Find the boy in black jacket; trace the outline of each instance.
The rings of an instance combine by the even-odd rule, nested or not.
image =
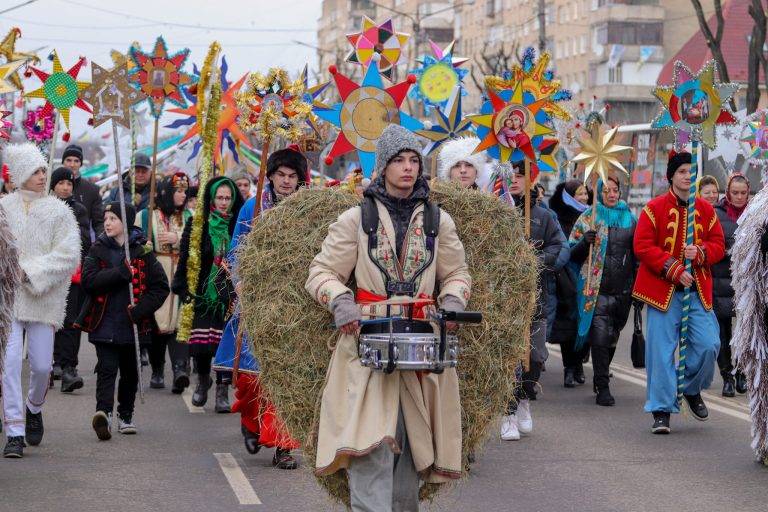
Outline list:
[[[151,250],[145,246],[146,240],[140,228],[134,226],[136,211],[131,205],[126,204],[126,221],[129,228],[130,263],[125,260],[123,221],[120,216],[120,203],[112,202],[105,205],[104,231],[92,246],[83,264],[82,277],[83,287],[91,298],[84,311],[83,330],[89,333],[89,341],[95,345],[97,353],[97,411],[91,423],[100,440],[110,440],[115,387],[118,371],[120,375],[118,390],[118,433],[135,434],[137,430],[133,422],[133,412],[138,380],[133,324],[137,326],[140,344],[150,344],[155,311],[160,308],[169,292],[169,285],[164,271]],[[134,303],[130,305],[129,286],[133,287]]]

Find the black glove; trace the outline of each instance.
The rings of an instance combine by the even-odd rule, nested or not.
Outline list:
[[[589,230],[584,233],[584,238],[587,242],[587,243],[591,245],[595,243],[597,232],[594,230]]]
[[[127,261],[123,261],[123,263],[118,267],[120,276],[127,281],[131,281],[133,278],[133,268],[129,265]]]

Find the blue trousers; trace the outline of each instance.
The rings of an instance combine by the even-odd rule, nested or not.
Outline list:
[[[683,292],[673,292],[669,309],[666,313],[652,307],[647,308],[647,336],[645,358],[647,377],[647,399],[644,410],[648,412],[661,411],[678,413],[680,409],[676,399],[677,391],[677,370],[675,362],[675,352],[679,342],[682,313]],[[719,326],[714,312],[705,310],[696,291],[692,291],[688,325],[688,334],[684,380],[684,395],[696,395],[711,385],[714,374],[714,365],[720,348],[719,333]]]

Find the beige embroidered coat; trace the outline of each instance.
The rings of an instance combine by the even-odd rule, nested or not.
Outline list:
[[[163,220],[164,216],[159,209],[153,209],[153,245],[157,259],[161,264],[170,283],[176,271],[180,248],[180,243],[186,219],[192,215],[187,214],[186,210],[179,223],[179,216],[174,216],[169,219],[167,225]],[[177,328],[179,305],[179,297],[171,291],[162,305],[154,314],[159,333],[168,334],[175,332]],[[177,234],[177,238],[175,244],[161,244],[158,239],[158,235],[169,231]],[[144,208],[136,218],[135,224],[146,231],[148,225],[145,218],[148,210]]]
[[[362,366],[358,360],[356,336],[341,335],[332,356],[322,396],[316,466],[317,474],[330,474],[349,466],[349,457],[365,455],[382,443],[388,444],[396,454],[400,452],[395,439],[398,410],[401,406],[416,469],[424,481],[440,483],[461,475],[461,416],[458,381],[455,369],[448,369],[441,374],[395,371],[389,375]],[[343,213],[330,227],[321,251],[311,263],[306,289],[317,300],[328,308],[337,296],[352,291],[346,285],[353,272],[358,287],[380,295],[386,295],[384,277],[369,257],[367,249],[368,238],[361,228],[361,208],[355,207]],[[441,284],[438,303],[447,295],[454,295],[466,305],[471,290],[471,279],[466,265],[463,245],[457,235],[454,222],[448,214],[441,211],[440,228],[435,248],[435,258],[417,281],[417,294],[433,295],[437,283]],[[379,214],[378,246],[375,255],[396,281],[401,270],[406,279],[414,274],[428,254],[423,229],[423,204],[414,210],[404,244],[403,262],[396,261],[394,226],[385,206],[376,200]],[[363,318],[375,310],[376,306],[363,306]],[[385,308],[380,305],[376,315],[385,315]],[[397,307],[393,307],[392,314],[399,314]]]

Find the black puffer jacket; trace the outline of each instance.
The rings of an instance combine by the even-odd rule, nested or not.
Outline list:
[[[70,208],[73,212],[80,230],[82,259],[86,256],[91,245],[90,228],[90,222],[88,212],[84,205],[74,199],[74,196],[63,200]]]
[[[734,243],[734,236],[737,226],[736,222],[730,219],[727,214],[727,208],[724,197],[714,208],[724,232],[726,253],[724,258],[710,268],[713,278],[713,308],[718,318],[725,319],[735,316],[733,305],[734,292],[731,282],[731,260],[730,251]]]
[[[74,181],[73,186],[73,196],[74,200],[83,205],[87,213],[88,219],[93,230],[97,236],[103,232],[103,218],[104,216],[102,200],[98,186],[78,176]]]

